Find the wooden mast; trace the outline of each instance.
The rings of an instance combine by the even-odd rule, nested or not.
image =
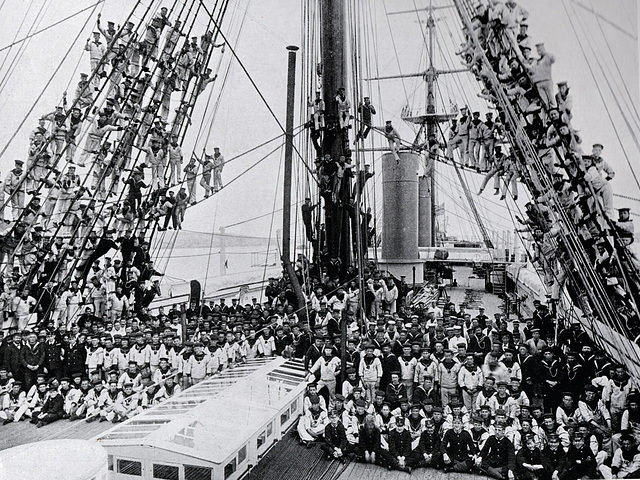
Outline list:
[[[336,96],[339,88],[347,89],[346,28],[346,16],[344,0],[321,0],[321,55],[322,93],[325,104],[325,120],[326,126],[323,137],[322,146],[323,155],[329,154],[334,162],[347,153],[348,143],[348,131],[340,131]],[[331,277],[339,276],[341,280],[345,280],[346,271],[351,262],[351,246],[349,200],[351,195],[350,182],[345,175],[340,201],[336,203],[325,198],[326,255],[324,263]]]

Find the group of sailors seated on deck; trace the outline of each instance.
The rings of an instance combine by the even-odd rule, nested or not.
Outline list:
[[[303,332],[293,309],[291,290],[281,290],[261,304],[255,298],[242,307],[235,298],[228,306],[224,299],[206,304],[195,310],[182,306],[172,307],[166,314],[162,308],[157,315],[151,315],[145,307],[135,311],[124,307],[121,315],[110,316],[82,303],[73,307],[78,315],[71,318],[54,316],[52,311],[45,313],[34,328],[21,331],[14,325],[0,332],[0,418],[7,424],[28,419],[40,426],[62,419],[121,422],[199,382],[249,359],[279,355],[303,358],[310,344],[310,337]],[[270,296],[278,284],[271,280]]]
[[[111,21],[104,29],[98,16],[97,30],[84,46],[90,55],[91,74],[82,73],[71,104],[65,91],[60,105],[40,116],[38,125],[30,134],[26,159],[19,159],[0,185],[0,265],[5,277],[10,277],[16,264],[22,276],[31,279],[46,264],[56,272],[50,277],[59,283],[66,276],[65,265],[84,264],[84,280],[92,265],[86,259],[97,260],[107,252],[93,254],[98,242],[114,243],[108,235],[126,238],[125,243],[157,226],[158,230],[181,229],[187,206],[197,202],[198,178],[206,197],[222,188],[222,171],[225,161],[218,148],[211,153],[193,154],[186,163],[180,144],[197,97],[215,78],[206,66],[215,47],[212,31],[183,42],[182,22],[175,20],[173,26],[167,17],[167,8],[162,8],[146,27],[143,38],[138,38],[133,22],[117,29]],[[123,265],[128,268],[127,259],[123,259]],[[151,170],[151,180],[145,178]]]
[[[457,148],[463,163],[488,171],[480,190],[481,194],[493,176],[495,193],[505,197],[510,189],[513,198],[517,198],[517,179],[527,184],[533,197],[526,207],[526,218],[517,218],[524,225],[520,233],[529,233],[534,253],[530,256],[544,272],[546,285],[552,290],[553,301],[558,299],[568,278],[580,266],[575,263],[571,242],[566,240],[567,230],[560,225],[572,225],[577,235],[571,234],[589,254],[588,262],[594,265],[601,285],[634,339],[640,338],[640,321],[632,297],[640,292],[640,255],[634,242],[634,229],[629,208],[620,208],[617,217],[614,209],[612,182],[616,173],[602,156],[604,145],[594,142],[589,153],[583,152],[582,139],[574,126],[573,101],[568,82],[559,82],[554,93],[552,72],[555,57],[540,43],[534,45],[538,56],[531,58],[532,41],[527,32],[527,12],[515,2],[492,1],[487,5],[479,2],[461,53],[465,63],[485,87],[481,96],[497,106],[496,118],[482,122],[479,112],[474,112],[471,118],[463,107],[461,118],[454,122],[448,147],[450,159]],[[518,145],[517,149],[498,144],[508,137],[510,143]],[[497,131],[501,132],[496,136],[486,132]],[[532,145],[532,151],[522,145]],[[482,145],[485,154],[479,154]]]
[[[393,313],[388,302],[379,314],[370,315],[366,334],[349,324],[346,345],[326,326],[317,323],[329,301],[338,306],[332,317],[349,320],[352,299],[337,301],[335,294],[320,294],[317,309],[311,306],[315,323],[311,345],[304,357],[309,384],[297,430],[301,443],[310,448],[319,444],[327,458],[345,461],[350,458],[408,472],[422,466],[453,472],[472,472],[500,479],[561,479],[632,478],[640,472],[640,396],[636,381],[628,375],[625,365],[613,364],[601,350],[597,350],[578,322],[562,327],[550,312],[548,304],[537,301],[532,319],[507,321],[500,312],[489,318],[481,305],[473,312],[449,303],[440,308],[434,303],[419,303],[413,308],[404,299]],[[346,378],[340,377],[343,348],[346,360]]]

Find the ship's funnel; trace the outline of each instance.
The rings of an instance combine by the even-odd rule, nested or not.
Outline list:
[[[411,153],[400,153],[399,163],[390,152],[382,156],[383,216],[382,251],[381,268],[387,270],[398,278],[402,275],[406,276],[408,283],[412,281],[415,266],[415,277],[416,283],[421,284],[423,280],[423,264],[419,259],[418,241],[418,166],[421,159],[419,155]]]

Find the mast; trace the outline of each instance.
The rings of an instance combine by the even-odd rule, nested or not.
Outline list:
[[[435,161],[429,157],[426,175],[419,178],[419,198],[425,197],[427,200],[424,205],[419,203],[419,240],[419,247],[432,247],[436,246],[436,218],[435,211],[436,207],[435,182]],[[429,18],[428,16],[427,24],[429,43],[428,47],[429,65],[425,77],[427,85],[427,107],[426,111],[427,115],[432,115],[436,113],[434,86],[436,74],[433,64],[433,39],[435,23],[433,16],[432,2],[430,0]],[[431,116],[427,118],[427,141],[436,136],[436,123]]]
[[[411,115],[403,117],[404,121],[421,125],[413,144],[416,148],[423,147],[427,152],[424,174],[418,177],[418,244],[420,248],[436,246],[436,202],[435,161],[430,155],[437,154],[437,150],[433,152],[429,143],[431,139],[438,139],[438,125],[449,121],[457,116],[457,112],[438,114],[436,110],[435,87],[439,75],[466,72],[468,69],[460,69],[442,70],[435,68],[433,60],[434,56],[434,31],[436,24],[433,14],[435,10],[453,8],[453,5],[445,6],[434,6],[430,0],[428,8],[390,12],[389,15],[412,13],[427,11],[428,17],[426,25],[428,30],[428,67],[424,72],[372,78],[372,80],[394,79],[421,76],[425,81],[427,90],[426,101],[426,111],[424,115]]]
[[[345,5],[343,0],[321,0],[321,55],[322,77],[322,93],[325,104],[325,120],[326,126],[322,143],[322,155],[328,154],[335,160],[346,154],[346,149],[349,142],[344,140],[343,135],[348,136],[348,131],[342,132],[339,126],[336,95],[340,87],[347,89],[346,23]],[[341,201],[336,203],[329,201],[325,202],[326,250],[328,255],[330,276],[339,276],[343,280],[351,260],[350,216],[348,208],[350,195],[350,183],[344,180]]]
[[[285,150],[284,173],[283,212],[283,236],[282,238],[283,246],[281,259],[297,298],[299,308],[304,307],[304,297],[299,283],[291,262],[291,251],[290,247],[291,239],[291,197],[292,175],[293,130],[294,118],[295,96],[296,51],[298,50],[298,46],[288,46],[288,67],[287,90],[286,135]]]

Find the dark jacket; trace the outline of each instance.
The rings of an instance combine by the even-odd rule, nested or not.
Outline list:
[[[441,442],[440,437],[435,430],[433,434],[431,434],[426,431],[425,430],[421,435],[418,445],[415,450],[415,451],[421,455],[428,454],[439,454],[441,447]]]
[[[325,427],[324,436],[325,441],[330,447],[344,449],[348,443],[345,429],[342,423],[340,421],[334,426],[331,422]]]
[[[54,415],[57,415],[61,417],[64,413],[63,404],[64,406],[64,399],[62,395],[59,394],[54,397],[48,396],[44,403],[42,408],[41,413],[46,413]]]
[[[365,451],[371,452],[375,452],[381,449],[381,433],[379,429],[375,427],[372,431],[368,431],[366,428],[362,427],[359,430],[359,446]]]
[[[86,365],[85,367],[87,353],[86,346],[83,344],[76,343],[74,346],[70,347],[67,356],[67,360],[66,364],[68,372],[66,373],[69,375],[76,373],[85,373]]]
[[[535,473],[543,477],[547,471],[550,475],[549,469],[549,465],[546,459],[538,448],[531,450],[523,446],[518,452],[516,456],[516,470],[530,472],[527,468],[523,467],[524,462],[533,465],[542,465],[544,469]],[[516,472],[516,478],[518,478],[518,474]]]
[[[404,429],[401,433],[394,429],[388,433],[389,452],[393,457],[406,456],[410,454],[412,450],[411,445],[412,442],[411,435],[408,430]]]
[[[458,435],[453,429],[449,429],[445,434],[441,444],[441,450],[442,454],[446,454],[455,462],[463,462],[469,460],[471,456],[476,453],[476,447],[468,431],[462,430]]]
[[[23,346],[20,352],[20,361],[23,367],[26,369],[28,365],[42,367],[44,363],[45,359],[45,349],[42,343],[38,342],[32,346],[28,343]]]
[[[20,353],[22,346],[21,344],[17,345],[12,341],[7,347],[4,354],[3,365],[8,368],[10,372],[14,378],[22,379],[23,372],[23,368],[20,360],[21,356]]]
[[[554,452],[547,446],[542,452],[543,457],[545,458],[549,465],[549,473],[552,473],[557,470],[561,476],[565,473],[566,469],[571,467],[567,464],[567,457],[564,450],[560,445]]]
[[[63,354],[63,349],[61,345],[56,342],[52,344],[46,341],[44,345],[45,353],[45,361],[44,365],[50,373],[53,372],[58,372],[62,370],[63,365],[63,361],[61,358]]]
[[[570,467],[570,469],[567,473],[567,478],[571,480],[578,479],[585,477],[592,478],[596,478],[596,461],[591,450],[586,443],[579,451],[574,445],[570,446],[567,453],[567,463]]]
[[[499,440],[492,434],[486,441],[480,453],[483,460],[483,463],[491,467],[506,467],[513,472],[516,466],[515,452],[513,444],[506,436]]]

